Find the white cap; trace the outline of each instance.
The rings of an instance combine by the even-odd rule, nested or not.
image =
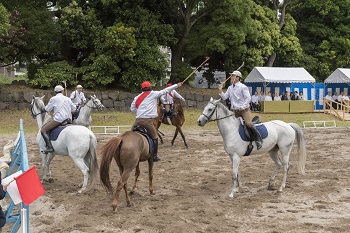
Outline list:
[[[80,85],[77,85],[76,88],[84,88]]]
[[[55,92],[59,92],[64,90],[64,89],[61,85],[57,85],[54,89]]]
[[[230,73],[230,75],[234,75],[238,77],[242,78],[242,76],[241,72],[236,70],[237,71],[232,71],[234,72]]]

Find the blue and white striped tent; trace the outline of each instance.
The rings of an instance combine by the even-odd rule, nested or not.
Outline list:
[[[346,68],[338,68],[324,81],[325,87],[325,92],[331,91],[332,94],[332,96],[334,92],[337,92],[338,96],[340,92],[347,92],[349,95],[350,81],[350,69]]]
[[[321,109],[322,107],[319,102],[321,100],[323,106],[323,84],[320,86],[315,84],[315,80],[308,71],[301,67],[255,67],[244,80],[245,84],[249,87],[251,93],[254,93],[256,91],[260,92],[262,90],[266,93],[270,91],[274,93],[278,93],[280,94],[284,91],[292,91],[290,92],[298,91],[299,93],[302,91],[304,95],[304,99],[309,100],[315,100],[315,109]]]

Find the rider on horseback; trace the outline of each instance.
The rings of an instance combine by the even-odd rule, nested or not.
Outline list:
[[[243,118],[246,125],[249,130],[250,130],[254,140],[256,141],[258,151],[262,146],[262,139],[258,131],[253,123],[252,124],[250,106],[251,98],[250,93],[248,87],[240,82],[242,75],[240,71],[235,71],[232,73],[230,73],[231,81],[232,85],[230,85],[226,92],[227,93],[223,93],[222,88],[222,84],[218,85],[219,93],[220,97],[224,100],[229,98],[231,103],[231,108],[235,113],[236,116],[240,116]]]
[[[73,118],[76,119],[78,117],[79,113],[81,107],[85,105],[86,101],[85,95],[84,95],[83,91],[83,87],[81,85],[77,85],[76,88],[76,90],[71,93],[70,98],[75,106],[76,106],[76,110],[73,115]]]
[[[174,116],[172,115],[173,109],[174,97],[175,97],[182,100],[182,101],[186,101],[185,100],[176,90],[171,90],[173,91],[168,92],[160,97],[161,103],[162,103],[164,107],[163,112],[163,116],[165,116],[169,118],[171,118]],[[173,84],[169,83],[165,86],[168,87],[173,86],[171,85]]]
[[[45,108],[45,111],[48,112],[52,110],[54,111],[53,118],[54,119],[42,126],[41,130],[41,134],[46,144],[47,148],[44,152],[45,153],[50,153],[54,151],[51,142],[49,138],[49,132],[53,129],[60,125],[64,121],[68,119],[71,123],[72,119],[72,112],[76,110],[76,108],[72,102],[71,99],[63,95],[62,93],[64,89],[61,85],[57,85],[54,89],[56,96],[52,97],[49,101]]]
[[[136,113],[136,118],[135,122],[133,126],[140,125],[146,128],[148,135],[152,138],[154,147],[153,154],[153,161],[157,162],[159,159],[157,154],[158,150],[158,135],[156,127],[158,114],[157,111],[157,101],[159,97],[177,88],[182,86],[182,82],[168,87],[160,91],[152,91],[152,88],[150,82],[144,81],[141,86],[142,90],[142,93],[136,96],[133,101],[130,108],[131,111]]]

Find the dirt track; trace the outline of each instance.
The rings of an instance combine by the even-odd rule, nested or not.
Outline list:
[[[222,139],[218,131],[209,131],[185,132],[190,149],[185,149],[180,138],[176,140],[174,147],[169,147],[173,132],[166,132],[165,144],[160,145],[161,162],[155,164],[154,179],[155,195],[151,196],[148,191],[148,168],[146,163],[141,165],[141,174],[137,192],[131,198],[133,206],[127,208],[124,193],[121,194],[118,212],[113,213],[111,207],[112,197],[98,184],[96,190],[87,194],[77,195],[78,185],[82,178],[81,172],[73,163],[69,157],[56,156],[52,164],[52,172],[55,179],[54,183],[45,183],[46,194],[30,206],[31,232],[72,232],[76,233],[81,232],[348,232],[350,225],[350,188],[349,184],[350,162],[349,129],[341,128],[339,129],[310,129],[304,130],[307,142],[308,154],[305,177],[297,173],[297,166],[296,146],[294,146],[290,162],[294,166],[290,169],[285,192],[279,193],[266,189],[274,164],[267,154],[242,158],[240,168],[242,187],[234,200],[228,197],[231,187],[231,163],[223,148]],[[26,135],[30,165],[36,165],[41,173],[41,161],[35,141],[35,135]],[[113,160],[111,175],[115,187],[119,173]],[[0,143],[1,149],[8,139],[15,139],[15,135],[2,135]],[[97,144],[102,145],[109,138],[100,136]],[[276,179],[276,184],[279,185],[282,175],[281,170]],[[3,229],[7,233],[9,225]]]

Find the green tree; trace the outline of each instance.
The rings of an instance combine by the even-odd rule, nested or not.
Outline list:
[[[0,37],[5,36],[8,31],[10,27],[10,24],[9,15],[5,7],[0,3]]]
[[[298,24],[297,31],[297,36],[299,39],[304,52],[302,64],[317,80],[322,82],[326,78],[337,68],[342,67],[349,67],[350,63],[350,17],[349,12],[350,0],[312,0],[304,1],[296,0],[291,6],[289,11]]]

